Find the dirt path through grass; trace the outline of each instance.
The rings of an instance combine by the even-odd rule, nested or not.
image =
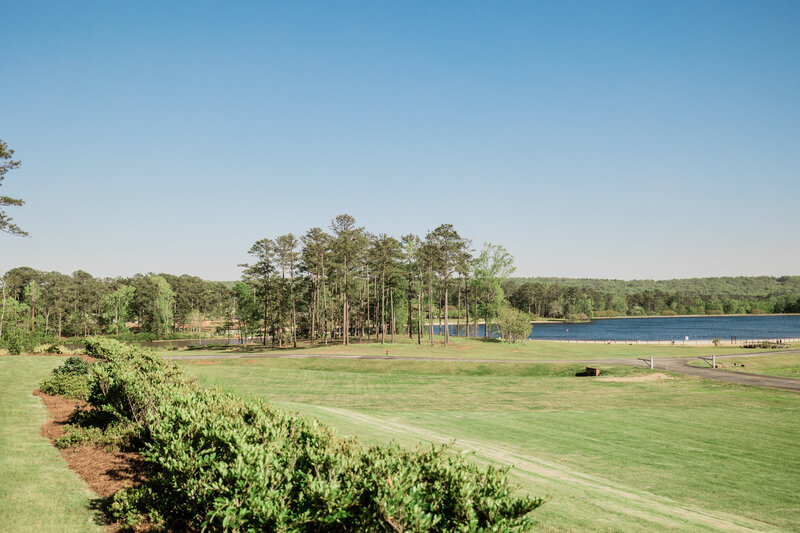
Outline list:
[[[650,493],[636,490],[614,482],[580,472],[564,465],[529,455],[485,441],[459,439],[454,442],[455,448],[475,453],[477,458],[513,467],[512,474],[538,482],[545,480],[550,483],[570,485],[586,492],[599,494],[603,499],[603,505],[609,510],[650,523],[661,529],[706,529],[742,532],[765,531],[780,531],[772,525],[745,517],[717,511],[708,511],[699,506],[692,506]],[[359,424],[371,426],[404,437],[410,436],[434,443],[453,443],[452,438],[434,431],[350,410],[316,405],[315,408]]]

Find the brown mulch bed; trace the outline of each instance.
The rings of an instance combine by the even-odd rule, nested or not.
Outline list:
[[[99,446],[82,446],[68,448],[59,450],[70,468],[76,472],[102,500],[106,500],[119,490],[123,488],[137,485],[143,481],[144,461],[140,455],[133,452],[111,451]],[[70,423],[71,415],[77,410],[89,410],[87,402],[48,395],[37,390],[33,393],[40,397],[48,410],[50,420],[43,425],[41,431],[43,435],[53,442],[64,433],[64,426]],[[112,530],[119,530],[118,525],[109,524]]]

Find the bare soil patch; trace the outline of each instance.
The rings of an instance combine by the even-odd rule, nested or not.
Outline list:
[[[59,450],[70,468],[78,474],[101,499],[107,499],[122,488],[138,485],[142,482],[145,469],[144,459],[137,453],[108,450],[99,446],[83,446]],[[37,390],[33,393],[40,397],[48,410],[50,420],[43,425],[41,431],[52,443],[64,433],[64,426],[69,423],[73,413],[78,410],[89,410],[86,402],[48,395]],[[114,530],[119,529],[111,525]]]

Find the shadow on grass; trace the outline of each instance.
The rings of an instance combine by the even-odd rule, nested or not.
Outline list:
[[[473,337],[469,340],[477,341],[485,343],[500,344],[503,342],[499,339],[490,337]]]

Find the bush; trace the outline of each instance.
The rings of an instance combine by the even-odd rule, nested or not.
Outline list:
[[[53,374],[89,375],[91,364],[79,357],[75,356],[72,356],[67,358],[63,364],[53,370]]]
[[[71,356],[66,359],[63,364],[53,370],[51,376],[43,380],[38,387],[41,392],[52,395],[58,395],[73,399],[88,400],[90,396],[92,388],[92,381],[89,374],[91,365],[79,357],[75,356]]]
[[[278,411],[259,401],[246,401],[214,389],[204,389],[178,371],[177,367],[144,350],[103,339],[87,341],[88,352],[107,360],[93,369],[97,380],[97,394],[90,400],[100,408],[140,428],[144,443],[141,451],[151,467],[145,483],[115,494],[111,509],[116,519],[133,525],[142,515],[151,523],[179,530],[283,531],[510,531],[527,530],[532,524],[530,513],[544,502],[538,498],[513,496],[504,470],[478,467],[444,447],[407,450],[395,445],[364,447],[352,439],[341,439],[316,421]]]
[[[115,421],[109,424],[96,425],[90,422],[83,421],[83,426],[80,421],[75,421],[79,423],[68,424],[64,426],[64,433],[55,442],[56,447],[62,448],[77,447],[89,445],[96,445],[115,451],[128,449],[139,440],[138,428],[123,421]],[[85,414],[85,411],[78,411]]]
[[[525,342],[531,333],[531,319],[530,315],[526,313],[509,306],[505,306],[500,308],[497,319],[497,323],[500,337],[505,341],[510,343]]]
[[[91,387],[88,375],[68,374],[54,374],[40,382],[38,389],[45,394],[64,396],[71,399],[84,400],[88,400],[91,393]]]
[[[661,316],[676,316],[677,314],[677,312],[673,310],[669,309],[664,309],[666,310],[662,310],[660,313]]]
[[[104,437],[102,429],[97,427],[83,427],[71,425],[64,426],[64,433],[56,439],[55,446],[59,448],[65,448],[83,446],[89,444],[94,444],[102,441]]]

